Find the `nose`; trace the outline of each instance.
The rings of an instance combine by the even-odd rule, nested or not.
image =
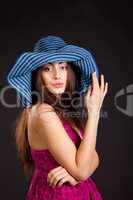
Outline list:
[[[54,76],[56,78],[60,78],[60,70],[59,69],[55,69]]]

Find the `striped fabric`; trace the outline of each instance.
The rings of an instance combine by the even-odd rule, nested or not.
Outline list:
[[[90,83],[91,74],[91,72],[92,74],[95,70],[98,78],[99,74],[99,71],[97,66],[93,57],[89,51],[81,47],[73,45],[68,44],[60,37],[49,35],[49,36],[42,38],[38,41],[36,43],[34,47],[32,52],[26,52],[19,56],[15,63],[11,68],[8,73],[6,77],[6,79],[11,86],[16,89],[20,99],[21,105],[24,107],[30,107],[32,104],[31,86],[32,72],[34,70],[41,66],[50,62],[66,61],[72,61],[76,66],[74,67],[79,67],[81,72],[81,82],[78,86],[78,91],[80,94],[86,91]]]

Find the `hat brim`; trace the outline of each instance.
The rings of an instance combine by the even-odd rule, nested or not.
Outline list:
[[[21,99],[23,106],[28,106],[32,104],[31,93],[31,85],[32,71],[45,64],[53,62],[64,61],[68,62],[70,61],[75,63],[75,65],[79,67],[81,72],[81,83],[79,87],[79,91],[81,91],[88,87],[90,83],[91,79],[91,75],[95,70],[98,77],[99,73],[98,68],[93,57],[91,53],[83,48],[73,45],[66,45],[65,47],[58,49],[60,50],[54,51],[41,53],[33,52],[27,52],[20,55],[15,64],[11,69],[8,75],[7,76],[7,81],[20,93]],[[23,100],[22,96],[24,96]]]

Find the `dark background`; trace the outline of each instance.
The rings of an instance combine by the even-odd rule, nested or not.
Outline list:
[[[96,183],[104,199],[105,200],[119,200],[132,199],[132,186],[133,174],[131,170],[133,169],[132,151],[133,127],[132,125],[133,119],[133,41],[132,37],[133,33],[133,18],[131,2],[127,1],[99,1],[97,0],[89,1],[74,0],[70,2],[61,0],[63,1],[48,1],[42,2],[36,1],[29,4],[19,1],[16,3],[4,1],[5,5],[0,5],[0,85],[1,91],[7,85],[5,78],[8,69],[15,61],[18,55],[26,51],[30,51],[37,40],[44,36],[51,35],[56,35],[62,37],[70,43],[87,48],[93,54],[101,72],[105,75],[105,79],[109,82],[109,90],[102,109],[102,113],[99,124],[97,144],[97,149],[100,159],[100,164],[98,168],[92,176]],[[0,149],[0,199],[6,200],[10,199],[17,200],[23,200],[28,187],[26,179],[23,176],[21,166],[18,160],[13,138],[13,130],[14,124],[19,108],[8,108],[4,106],[1,99],[0,106],[0,128],[1,132]],[[11,92],[6,95],[6,101],[11,102],[15,102],[15,93]]]

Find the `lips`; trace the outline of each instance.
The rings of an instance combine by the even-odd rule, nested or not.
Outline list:
[[[63,83],[57,83],[55,84],[51,84],[55,87],[62,87],[63,85]]]

